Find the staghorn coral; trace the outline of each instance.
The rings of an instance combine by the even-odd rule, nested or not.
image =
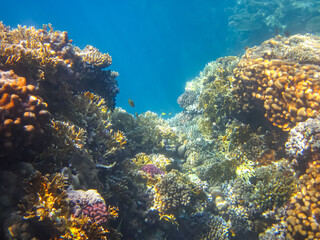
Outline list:
[[[248,49],[240,61],[234,72],[237,80],[235,84],[238,88],[237,92],[239,97],[243,99],[243,109],[250,107],[255,107],[252,101],[256,100],[255,105],[263,104],[268,120],[285,131],[289,130],[296,125],[296,123],[304,121],[309,118],[314,118],[318,116],[320,95],[320,87],[319,83],[320,79],[320,64],[319,52],[320,48],[319,44],[318,37],[310,35],[296,35],[288,38],[280,37],[266,41],[260,46]]]
[[[99,51],[98,49],[93,47],[94,46],[87,45],[83,50],[77,49],[76,50],[77,53],[82,57],[83,61],[84,61],[89,64],[95,66],[99,68],[105,68],[111,65],[112,61],[111,57],[108,53],[104,54]]]
[[[47,110],[47,104],[38,96],[36,94],[34,85],[28,84],[26,79],[18,76],[12,71],[0,71],[0,116],[1,120],[0,127],[0,147],[3,151],[5,150],[31,145],[33,141],[37,140],[37,138],[43,134],[45,125],[49,122],[50,114]]]
[[[299,178],[300,185],[296,194],[292,197],[286,213],[287,215],[285,219],[287,226],[287,232],[286,239],[320,239],[320,229],[319,225],[320,217],[319,195],[320,181],[320,165],[318,160],[310,163],[306,173]]]

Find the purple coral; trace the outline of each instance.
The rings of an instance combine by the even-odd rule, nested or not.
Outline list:
[[[159,174],[164,175],[162,174],[166,173],[153,164],[146,164],[148,165],[144,165],[141,169],[142,171],[147,173],[152,177],[154,177],[154,175]]]

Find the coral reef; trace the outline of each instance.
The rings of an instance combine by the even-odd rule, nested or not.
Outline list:
[[[287,156],[292,160],[293,164],[297,166],[302,167],[313,154],[317,154],[319,151],[319,143],[320,121],[318,117],[313,119],[309,119],[304,122],[300,123],[290,131],[288,139],[285,145]]]
[[[235,75],[237,80],[235,83],[238,87],[238,95],[244,102],[255,101],[255,104],[251,103],[252,108],[259,103],[263,106],[266,112],[265,115],[273,125],[277,126],[288,132],[296,123],[304,121],[308,118],[314,118],[318,116],[319,106],[319,73],[320,69],[319,65],[319,42],[318,37],[310,35],[296,35],[288,38],[279,37],[266,41],[259,46],[247,50],[245,55],[241,59],[235,71]]]
[[[87,45],[83,50],[77,49],[76,50],[76,51],[82,58],[85,62],[93,66],[95,66],[99,68],[105,68],[111,65],[112,61],[111,57],[108,53],[106,54],[101,53],[98,49],[93,47],[94,46]]]
[[[170,126],[164,119],[160,117],[155,113],[149,111],[145,113],[139,115],[136,119],[130,114],[119,108],[116,108],[111,114],[110,118],[113,124],[113,129],[122,131],[126,134],[129,149],[131,150],[134,155],[140,152],[151,153],[160,153],[164,154],[175,155],[178,147],[182,145],[183,138],[177,133],[176,129]]]
[[[118,74],[109,70],[104,72],[101,68],[111,65],[111,57],[107,54],[102,54],[95,48],[89,46],[82,51],[72,45],[68,37],[67,32],[54,31],[51,25],[44,25],[42,29],[36,29],[33,27],[20,26],[14,29],[4,26],[1,21],[0,26],[0,70],[14,70],[16,74],[24,77],[30,81],[29,83],[40,87],[39,92],[45,92],[43,97],[47,103],[52,107],[65,98],[64,94],[66,89],[70,89],[74,91],[83,91],[90,89],[103,96],[107,101],[108,107],[113,108],[115,104],[115,97],[119,90],[115,79]]]
[[[66,32],[54,31],[50,24],[38,30],[32,27],[9,28],[0,23],[0,157],[1,161],[0,182],[0,234],[10,239],[221,239],[315,239],[320,238],[318,221],[320,217],[319,199],[319,120],[320,76],[319,37],[310,35],[298,35],[271,39],[254,48],[249,48],[243,57],[224,57],[208,63],[196,78],[186,84],[185,91],[177,100],[183,111],[168,120],[152,112],[132,115],[120,108],[116,108],[114,99],[118,91],[116,80],[117,73],[104,69],[112,63],[110,56],[89,45],[82,50],[72,45]],[[258,1],[238,1],[240,5],[253,7]]]
[[[320,239],[320,233],[319,222],[320,218],[319,197],[320,197],[319,192],[320,180],[319,176],[320,170],[320,166],[319,161],[314,161],[310,163],[306,173],[299,178],[300,185],[298,190],[296,194],[292,197],[290,203],[286,212],[287,216],[285,220],[287,223],[287,232],[286,239]]]
[[[111,219],[114,219],[118,217],[118,209],[114,207],[107,207],[104,200],[99,193],[95,190],[89,190],[85,191],[81,190],[71,190],[67,192],[69,202],[70,202],[72,207],[71,212],[76,218],[82,216],[88,217],[91,221],[96,223],[96,224],[100,225],[107,222]]]
[[[250,0],[246,1],[236,1],[233,7],[228,9],[229,16],[228,18],[229,36],[228,40],[231,46],[236,46],[237,48],[255,45],[266,39],[279,34],[287,36],[291,34],[302,33],[307,33],[319,34],[320,30],[316,23],[319,19],[318,12],[320,8],[320,3],[310,0],[303,1],[296,0],[290,1],[278,0],[274,1]]]
[[[24,202],[21,208],[24,214],[22,219],[9,227],[11,237],[19,238],[19,225],[22,221],[26,222],[29,228],[33,229],[34,237],[51,239],[55,238],[74,239],[107,239],[109,232],[107,225],[101,226],[101,224],[106,223],[110,220],[118,216],[117,209],[112,207],[106,208],[104,201],[98,192],[94,190],[82,191],[65,191],[66,183],[64,177],[60,174],[56,174],[51,177],[45,177],[38,173],[31,178],[26,188],[29,194],[24,198]],[[79,205],[83,208],[75,214],[74,209]],[[89,204],[92,204],[92,210],[88,212]],[[73,208],[68,204],[74,204]]]
[[[34,85],[28,84],[26,78],[17,76],[12,70],[10,71],[0,71],[0,114],[1,118],[0,129],[0,148],[4,154],[6,150],[12,150],[18,147],[31,145],[33,141],[39,140],[39,137],[43,134],[45,126],[49,123],[50,114],[47,110],[47,104],[36,94]]]
[[[144,172],[145,172],[151,176],[151,177],[155,177],[153,176],[159,174],[163,175],[164,173],[164,171],[163,171],[157,167],[153,164],[149,164],[142,166],[141,170]]]
[[[285,205],[289,200],[295,188],[296,182],[292,173],[289,169],[284,169],[287,163],[283,162],[277,166],[278,165],[271,165],[267,167],[254,168],[250,178],[246,179],[239,175],[234,181],[230,181],[224,188],[222,197],[218,196],[215,200],[220,213],[225,219],[230,220],[232,230],[237,234],[243,234],[246,232],[254,231],[254,229],[259,229],[258,223],[262,221],[268,224],[274,218],[264,214],[270,211],[275,211]]]

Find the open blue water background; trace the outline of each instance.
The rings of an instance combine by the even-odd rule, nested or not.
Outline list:
[[[118,80],[120,93],[117,97],[117,105],[132,113],[140,113],[150,110],[158,113],[165,112],[175,113],[181,111],[176,101],[178,97],[184,90],[185,82],[198,75],[199,71],[204,68],[205,64],[219,57],[226,56],[227,18],[225,9],[233,4],[232,0],[219,1],[215,0],[184,1],[180,0],[175,1],[169,0],[145,0],[125,1],[121,0],[107,1],[65,1],[61,0],[37,1],[12,1],[2,1],[1,20],[7,25],[15,28],[18,24],[41,28],[43,24],[52,23],[55,30],[67,31],[74,44],[82,48],[89,44],[97,47],[100,51],[109,53],[113,59],[113,64],[108,68],[119,72]],[[130,97],[135,103],[136,107],[132,108],[127,104]]]

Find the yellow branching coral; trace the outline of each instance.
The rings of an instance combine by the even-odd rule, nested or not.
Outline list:
[[[67,144],[73,143],[74,146],[78,148],[83,148],[85,144],[87,136],[86,135],[86,130],[70,123],[69,122],[57,121],[52,120],[52,125],[54,129],[58,132],[59,132],[59,135],[64,134],[65,138],[68,142]]]
[[[112,62],[112,58],[111,57],[108,53],[104,54],[99,51],[98,49],[93,47],[93,46],[88,45],[81,51],[77,53],[82,57],[82,58],[84,61],[92,65],[100,68],[104,68],[110,66]]]
[[[67,185],[64,177],[60,174],[56,174],[51,177],[49,175],[43,176],[38,172],[30,181],[26,187],[29,194],[25,197],[24,202],[25,203],[20,206],[24,213],[24,220],[33,220],[32,223],[42,222],[42,224],[37,227],[45,228],[51,239],[106,239],[112,229],[107,229],[108,225],[103,225],[102,223],[110,219],[114,219],[118,217],[118,208],[109,206],[104,213],[100,213],[99,205],[92,204],[97,207],[89,214],[94,214],[100,217],[99,213],[108,218],[100,222],[83,211],[83,213],[77,216],[74,213],[74,209],[71,208],[70,202],[74,204],[72,196],[65,189]],[[99,194],[96,190],[88,190],[87,192],[81,191],[73,191],[84,198],[78,201],[82,200],[84,205],[90,201],[104,201]],[[105,206],[103,202],[102,205]]]
[[[145,166],[143,165],[153,164],[157,167],[164,171],[166,171],[166,167],[172,163],[173,161],[173,159],[167,157],[161,154],[152,154],[148,155],[144,153],[138,153],[132,160],[138,167]]]
[[[45,67],[55,67],[58,63],[65,64],[63,56],[58,54],[66,44],[69,43],[67,32],[53,31],[50,24],[50,31],[47,31],[47,25],[42,29],[37,30],[33,27],[22,26],[18,25],[18,28],[12,30],[8,27],[5,27],[1,21],[0,23],[0,60],[3,59],[6,65],[15,65],[19,63],[24,63],[28,64],[32,62],[37,65]]]

